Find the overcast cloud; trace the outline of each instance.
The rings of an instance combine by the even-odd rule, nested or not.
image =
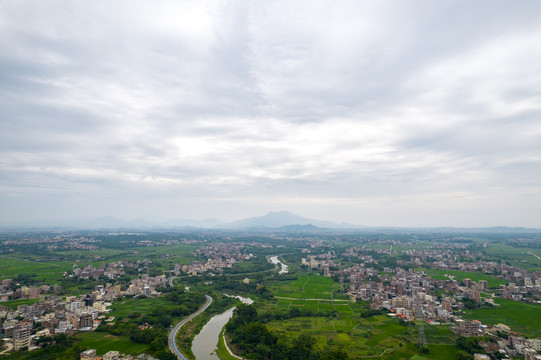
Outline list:
[[[108,215],[127,219],[216,218],[228,221],[285,209],[307,217],[372,226],[490,226],[497,225],[541,227],[541,2],[537,1],[225,1],[51,1],[0,0],[0,223],[36,220],[62,221]]]

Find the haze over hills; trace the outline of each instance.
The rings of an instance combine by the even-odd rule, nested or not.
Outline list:
[[[226,223],[216,219],[200,219],[172,218],[165,221],[150,221],[140,218],[129,220],[122,219],[111,216],[106,216],[89,219],[81,219],[69,221],[50,221],[28,222],[0,224],[0,226],[7,227],[32,227],[36,228],[53,227],[95,229],[136,228],[134,229],[171,228],[196,228],[219,229],[233,229],[237,230],[250,229],[278,229],[284,227],[289,227],[293,229],[315,230],[319,228],[337,229],[352,228],[359,228],[359,226],[344,223],[340,224],[332,222],[313,219],[304,217],[285,211],[271,212],[262,216],[248,218]]]
[[[118,229],[123,228],[127,229],[132,228],[136,229],[155,228],[211,228],[219,225],[224,222],[216,219],[194,219],[174,218],[163,221],[150,221],[145,219],[139,218],[128,220],[110,216],[103,216],[89,219],[76,219],[64,221],[30,221],[22,222],[0,223],[0,227],[17,228],[49,228],[54,227],[88,229]]]
[[[303,217],[287,211],[280,211],[276,212],[270,212],[262,216],[252,217],[231,222],[224,222],[214,218],[200,219],[174,218],[163,221],[151,221],[140,218],[128,220],[110,216],[105,216],[88,219],[79,219],[63,221],[50,221],[0,222],[0,229],[26,230],[31,229],[69,229],[92,230],[112,230],[116,229],[127,230],[150,230],[154,231],[166,229],[185,229],[234,230],[238,231],[247,230],[309,231],[327,230],[378,231],[387,231],[391,232],[398,231],[457,232],[457,231],[503,233],[512,232],[536,232],[541,229],[533,228],[498,226],[494,227],[403,227],[381,226],[375,227],[333,222]]]
[[[277,212],[270,212],[266,215],[244,219],[225,224],[219,227],[227,229],[242,229],[265,228],[274,229],[288,226],[303,225],[311,225],[318,228],[358,228],[361,226],[342,223],[342,224],[326,221],[318,220],[307,218],[285,211],[281,211]]]

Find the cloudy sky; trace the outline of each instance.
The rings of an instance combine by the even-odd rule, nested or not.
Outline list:
[[[58,222],[109,215],[125,219],[216,218],[228,221],[284,209],[307,217],[372,226],[491,226],[496,225],[541,227],[541,2],[536,0],[504,1],[312,1],[52,1],[0,0],[0,223],[41,220]]]

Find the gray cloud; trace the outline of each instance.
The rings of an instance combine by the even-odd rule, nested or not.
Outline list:
[[[159,219],[175,217],[232,219],[285,209],[312,217],[370,225],[442,225],[469,226],[502,225],[539,226],[541,186],[541,97],[540,2],[526,1],[511,5],[502,1],[461,2],[391,1],[357,2],[195,2],[65,2],[1,1],[0,6],[0,109],[0,215],[3,223],[36,219],[56,220],[105,215]]]

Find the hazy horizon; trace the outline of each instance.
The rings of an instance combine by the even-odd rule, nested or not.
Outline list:
[[[309,218],[368,226],[424,227],[541,227],[541,2],[530,0],[511,4],[505,1],[411,1],[225,2],[203,1],[38,2],[0,0],[0,163],[0,224],[36,221],[65,221],[106,216],[157,221],[173,218],[200,219],[215,218],[227,222],[284,210]]]

